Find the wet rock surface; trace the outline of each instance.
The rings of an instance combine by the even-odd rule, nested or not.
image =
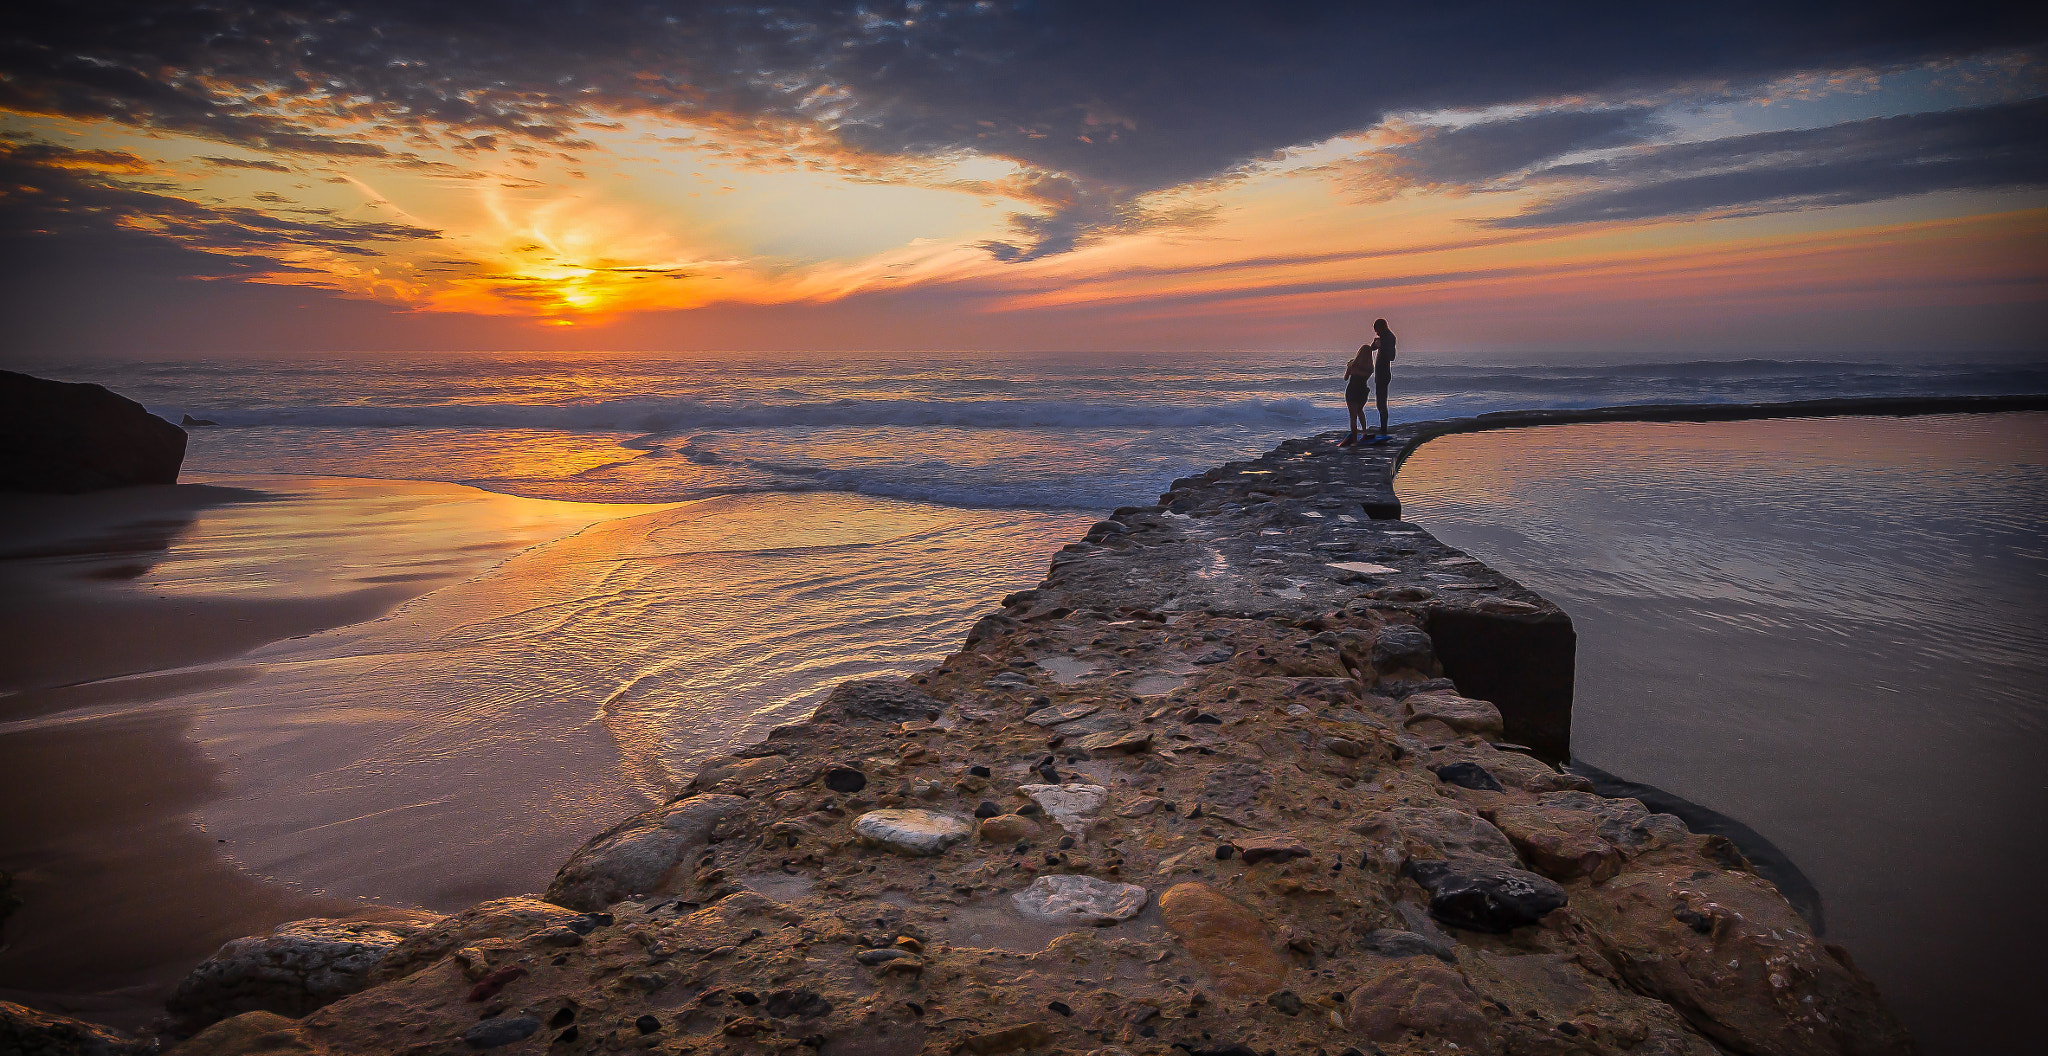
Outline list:
[[[546,899],[505,899],[448,917],[386,951],[365,988],[290,1020],[262,1010],[226,1019],[186,1042],[180,1053],[586,1053],[1240,1053],[1517,1054],[1912,1053],[1912,1045],[1846,955],[1819,941],[1770,886],[1712,841],[1632,800],[1605,800],[1550,764],[1567,750],[1570,622],[1550,603],[1402,521],[1388,481],[1402,445],[1340,450],[1330,435],[1177,482],[1158,504],[1120,509],[1055,558],[1046,580],[978,620],[961,649],[918,676],[839,686],[811,718],[706,766],[680,798],[597,837],[566,864]]]

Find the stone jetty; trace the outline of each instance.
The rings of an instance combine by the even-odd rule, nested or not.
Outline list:
[[[513,1052],[918,1054],[1557,1054],[1906,1054],[1914,1045],[1843,949],[1820,940],[1733,845],[1627,799],[1604,799],[1567,770],[1574,630],[1557,606],[1400,518],[1392,471],[1427,430],[1411,428],[1383,447],[1338,448],[1331,433],[1174,483],[1155,505],[1120,508],[1058,554],[1041,586],[1005,598],[942,663],[912,678],[839,684],[811,717],[706,766],[680,797],[595,837],[565,864],[551,889],[400,927],[301,922],[229,945],[180,992],[181,1056]]]

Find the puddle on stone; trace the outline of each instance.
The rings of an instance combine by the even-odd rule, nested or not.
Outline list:
[[[1070,685],[1083,681],[1098,669],[1094,663],[1076,658],[1056,656],[1041,657],[1035,661],[1040,668],[1044,670],[1062,685]]]
[[[1163,921],[1156,904],[1156,893],[1148,893],[1147,907],[1138,916],[1121,924],[1098,928],[1086,925],[1059,924],[1025,918],[1015,907],[1010,891],[976,899],[949,910],[947,920],[938,925],[944,942],[949,946],[988,949],[1026,955],[1039,953],[1060,935],[1075,932],[1100,931],[1104,938],[1131,939],[1144,942],[1157,941],[1165,936]]]
[[[1158,696],[1180,689],[1187,681],[1183,675],[1165,672],[1154,672],[1139,677],[1130,684],[1129,691],[1133,696],[1144,697]],[[1301,593],[1297,590],[1294,596],[1299,597]]]
[[[1304,591],[1298,586],[1291,585],[1286,587],[1277,589],[1270,592],[1275,596],[1290,600],[1298,600],[1304,597]]]
[[[778,872],[741,875],[738,879],[741,885],[749,890],[779,902],[788,902],[806,897],[812,893],[815,885],[814,878],[806,874],[787,874]]]

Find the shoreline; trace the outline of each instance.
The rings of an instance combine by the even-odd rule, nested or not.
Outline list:
[[[240,860],[241,839],[206,814],[234,788],[234,732],[209,719],[204,700],[257,683],[266,657],[296,639],[317,638],[389,618],[417,599],[485,572],[580,525],[572,504],[538,502],[432,482],[269,476],[220,476],[213,482],[145,486],[78,495],[0,496],[9,528],[0,542],[1,609],[0,745],[9,761],[0,784],[11,809],[0,825],[16,892],[28,905],[9,917],[0,951],[0,996],[137,1030],[159,1016],[163,997],[192,964],[227,940],[280,921],[316,915],[377,921],[411,919],[413,911],[282,882]],[[588,506],[593,525],[617,510]],[[300,781],[327,763],[316,758],[300,771]]]
[[[422,1051],[463,1051],[485,1033],[452,994],[500,966],[534,978],[492,1005],[514,1040],[576,1042],[579,1008],[630,1026],[582,1035],[730,1045],[825,1026],[805,1042],[828,1051],[920,1051],[928,1041],[975,1053],[1058,1044],[1160,1050],[1173,1024],[1191,1051],[1236,1051],[1200,1027],[1222,1026],[1243,1044],[1337,1042],[1335,1031],[1404,1051],[1416,1032],[1478,1048],[1583,1032],[1597,1021],[1680,1052],[1804,1042],[1800,1051],[1910,1051],[1911,1044],[1844,953],[1819,941],[1725,838],[1690,834],[1676,818],[1582,795],[1589,783],[1539,761],[1569,755],[1571,621],[1553,605],[1389,512],[1394,470],[1420,442],[1461,430],[1564,423],[1556,411],[1409,425],[1402,445],[1338,451],[1324,435],[1176,482],[1155,506],[1121,508],[1055,557],[1046,581],[976,623],[963,650],[908,682],[842,682],[813,717],[705,767],[682,796],[592,840],[560,870],[545,902],[499,899],[387,944],[404,963],[375,973],[382,985],[288,1024],[253,1013],[205,1032],[181,1052],[228,1052],[257,1023],[339,1051],[371,1051],[401,1023],[446,1039]],[[1080,891],[1136,879],[1143,914],[1105,940],[1116,917],[1032,932],[1007,907],[1051,877]],[[1447,889],[1524,867],[1562,903],[1495,929],[1462,917]],[[976,1007],[974,980],[1024,969],[1005,988],[1065,994],[1059,972],[1115,960],[1117,986],[1035,1016],[1028,1000]],[[782,1006],[719,1014],[713,995],[795,979]],[[648,961],[647,996],[593,993],[576,979]],[[1698,977],[1691,967],[1734,952],[1732,963],[1797,963],[1793,976]],[[691,933],[749,935],[678,961],[660,937],[685,924]],[[402,951],[498,934],[496,951],[429,963]],[[1301,899],[1336,900],[1341,935],[1329,938],[1302,917]],[[1346,982],[1329,999],[1273,988],[1296,974]],[[1783,405],[1719,406],[1712,418],[1794,416]],[[1595,962],[1620,973],[1590,995],[1569,977]],[[1646,908],[1667,897],[1682,903],[1677,931]],[[633,1007],[696,1009],[631,1025]],[[804,922],[799,939],[744,925]],[[951,1016],[927,1023],[943,992]]]

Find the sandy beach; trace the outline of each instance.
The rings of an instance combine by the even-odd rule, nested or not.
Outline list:
[[[267,645],[373,619],[415,597],[476,574],[526,547],[641,508],[611,508],[508,498],[457,486],[399,482],[237,477],[209,483],[123,489],[80,496],[9,495],[0,500],[0,755],[0,797],[10,804],[0,823],[24,909],[10,917],[0,955],[0,995],[132,1027],[153,1019],[170,984],[224,940],[307,914],[388,918],[405,912],[268,880],[235,861],[231,839],[211,831],[201,812],[233,788],[218,759],[197,734],[203,694],[246,686],[260,677],[261,667],[233,661]],[[215,739],[242,743],[255,731],[227,728]]]
[[[831,495],[605,505],[507,497],[457,485],[353,478],[226,477],[209,484],[11,500],[0,575],[4,583],[0,753],[12,761],[0,783],[13,809],[0,826],[26,907],[10,920],[0,959],[0,995],[133,1028],[156,1018],[169,986],[223,941],[308,915],[387,919],[544,887],[556,864],[590,833],[673,792],[700,760],[808,707],[830,679],[893,670],[957,637],[986,590],[1078,529],[1076,515],[979,513]],[[918,587],[890,563],[948,560],[955,570]],[[895,646],[878,654],[857,626],[871,620]]]

